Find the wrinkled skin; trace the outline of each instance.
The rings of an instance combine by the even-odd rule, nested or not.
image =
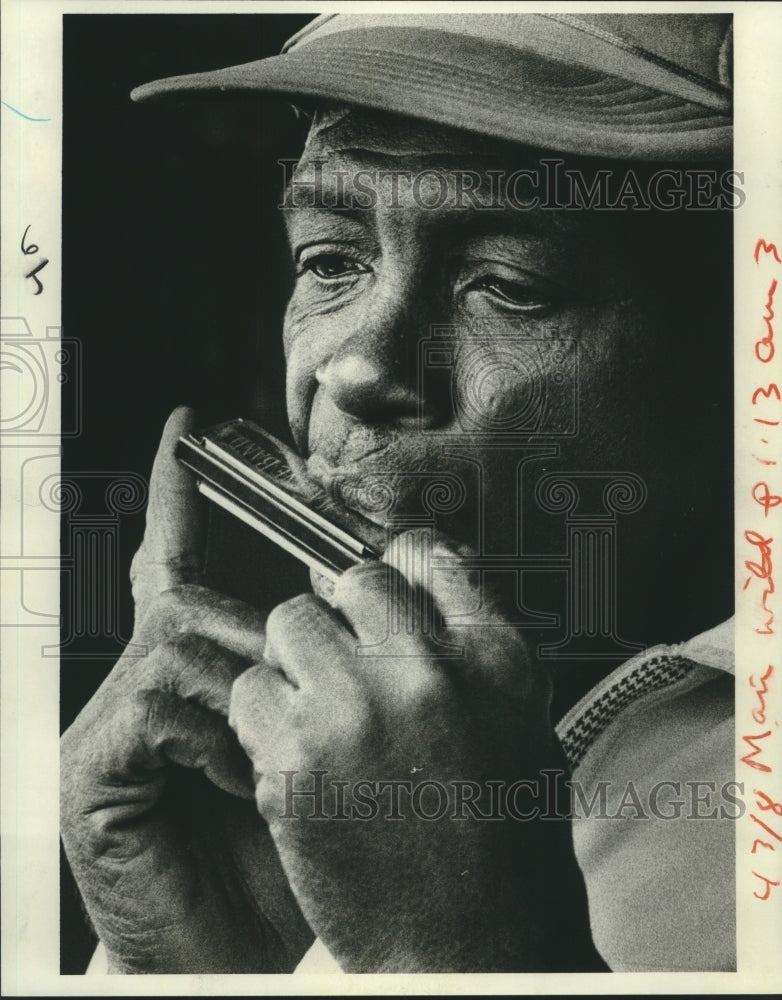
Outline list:
[[[200,587],[205,514],[188,475],[172,456],[175,440],[192,426],[192,414],[180,409],[169,419],[152,475],[147,533],[133,566],[137,622],[130,648],[123,657],[62,739],[61,812],[63,842],[91,918],[107,952],[112,972],[220,972],[291,971],[312,941],[312,934],[292,896],[268,830],[254,806],[251,768],[227,722],[232,683],[264,650],[263,620],[253,608]]]
[[[585,887],[573,852],[569,823],[418,819],[327,821],[287,814],[282,771],[294,771],[303,787],[308,771],[320,769],[345,786],[347,809],[356,804],[353,782],[422,778],[443,782],[532,780],[566,766],[550,719],[550,681],[521,631],[512,627],[505,596],[479,586],[460,558],[476,545],[474,499],[442,522],[435,553],[449,558],[448,569],[429,576],[403,555],[406,536],[388,546],[383,562],[346,572],[328,596],[302,595],[277,607],[265,623],[254,609],[202,587],[203,515],[191,482],[171,457],[173,442],[193,417],[179,410],[168,424],[154,470],[145,544],[134,564],[137,622],[133,642],[150,648],[146,657],[125,655],[62,740],[63,842],[88,909],[116,972],[283,971],[292,969],[317,933],[346,971],[604,970],[591,941]],[[393,482],[396,517],[416,509],[409,474],[458,468],[431,432],[459,430],[449,379],[466,390],[476,362],[491,370],[501,348],[522,357],[529,341],[576,340],[581,348],[579,436],[561,446],[561,468],[638,470],[662,505],[640,534],[638,558],[667,551],[663,540],[714,477],[707,415],[699,411],[672,442],[667,420],[651,421],[667,368],[659,358],[660,300],[622,259],[628,247],[603,245],[582,216],[483,214],[448,203],[434,211],[422,210],[402,191],[400,204],[353,215],[297,208],[286,217],[298,277],[285,322],[289,423],[311,476],[381,525],[385,516],[362,501],[372,481]],[[378,134],[354,114],[313,136],[296,177],[307,180],[315,159],[326,160],[325,180],[336,170],[397,164],[399,148],[409,169],[457,163],[487,168],[459,138],[392,121]],[[516,511],[507,502],[507,455],[488,446],[478,451],[493,545],[515,532]],[[421,400],[416,365],[418,342],[435,322],[452,324],[457,345],[453,370]],[[463,647],[463,654],[443,657],[430,632],[419,626],[395,633],[368,657],[356,649],[383,641],[389,614],[416,605],[423,592],[445,622],[438,636]],[[478,397],[488,427],[517,409],[525,389],[505,366]],[[479,603],[481,623],[464,630],[448,623]],[[705,551],[702,538],[687,536],[687,558]],[[686,406],[674,391],[670,406]]]
[[[352,569],[338,580],[329,605],[311,594],[285,603],[268,617],[265,662],[242,675],[233,687],[230,720],[256,769],[258,810],[267,818],[292,887],[311,925],[346,971],[444,971],[600,968],[600,960],[591,945],[583,881],[572,854],[569,823],[487,822],[456,806],[453,783],[468,780],[485,789],[487,781],[539,777],[543,768],[566,768],[548,718],[549,681],[498,607],[486,607],[486,626],[444,635],[455,643],[464,642],[464,657],[442,658],[430,635],[395,635],[371,656],[355,656],[356,640],[371,648],[385,635],[388,592],[392,592],[392,613],[414,597],[419,579],[395,545],[386,557],[393,566],[406,565],[408,577],[381,564]],[[357,796],[362,778],[402,783],[413,775],[416,783],[435,780],[450,790],[447,810],[439,821],[429,818],[446,809],[442,800],[422,798],[417,812],[402,790],[397,807],[402,819],[392,820],[386,802],[375,817]],[[436,575],[432,594],[440,612],[447,615],[473,606],[480,593],[469,573],[456,569]],[[314,788],[308,772],[327,771],[323,813],[353,818],[319,822],[311,799],[284,797],[280,772],[295,770],[294,787]],[[345,782],[344,802],[337,804],[334,782]],[[566,912],[550,903],[555,899],[569,899]],[[434,554],[454,556],[453,550],[438,546]]]

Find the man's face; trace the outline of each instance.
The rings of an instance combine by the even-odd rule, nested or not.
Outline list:
[[[715,451],[707,437],[709,416],[686,394],[693,374],[676,354],[680,324],[663,273],[651,273],[642,212],[618,221],[584,211],[520,210],[506,202],[497,206],[497,171],[510,172],[530,163],[510,160],[475,137],[387,116],[381,126],[370,115],[355,112],[334,118],[312,134],[295,176],[294,207],[285,212],[297,278],[285,321],[288,412],[293,433],[314,477],[374,521],[433,514],[440,529],[485,553],[563,552],[561,520],[540,509],[534,486],[544,472],[635,473],[650,493],[626,550],[630,559],[657,559],[714,477]],[[475,197],[466,196],[457,175],[470,171]],[[315,179],[320,170],[318,205],[305,185]],[[429,489],[438,477],[446,482],[438,498]]]

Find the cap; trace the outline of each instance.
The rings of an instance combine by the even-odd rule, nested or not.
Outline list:
[[[130,96],[140,102],[168,96],[264,92],[296,100],[325,101],[378,109],[549,150],[622,159],[700,161],[730,159],[732,146],[730,54],[732,16],[716,14],[642,14],[411,13],[405,14],[330,14],[317,17],[287,42],[281,55],[218,70],[162,79],[136,88]]]

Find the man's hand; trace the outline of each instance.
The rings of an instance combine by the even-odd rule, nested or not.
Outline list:
[[[261,656],[264,645],[263,621],[255,609],[201,587],[206,532],[204,512],[189,474],[172,457],[176,439],[190,429],[190,412],[180,409],[169,418],[153,469],[145,539],[133,566],[136,623],[131,648],[145,647],[148,655],[127,652],[61,740],[61,815],[64,846],[89,914],[108,953],[112,972],[291,972],[314,938],[290,890],[268,830],[252,801],[251,768],[226,720],[233,681]]]
[[[278,606],[269,617],[264,661],[241,675],[232,688],[230,720],[254,766],[258,807],[268,822],[293,889],[308,920],[346,971],[561,971],[606,969],[591,941],[584,883],[573,853],[566,795],[556,805],[545,790],[564,776],[565,761],[549,720],[549,680],[498,605],[492,605],[449,548],[434,548],[452,567],[429,576],[401,553],[416,543],[408,534],[388,550],[385,563],[356,567],[339,578],[330,605],[309,594]],[[464,647],[463,656],[444,656],[420,610],[428,603],[447,616],[475,610],[483,600],[481,627],[445,628],[440,637]],[[501,790],[520,780],[538,783],[539,795],[523,784],[508,806]],[[290,794],[323,787],[323,799]],[[554,818],[520,818],[536,808]]]

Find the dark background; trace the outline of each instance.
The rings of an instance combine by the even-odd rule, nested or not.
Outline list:
[[[66,15],[63,20],[63,336],[80,340],[82,365],[78,379],[64,386],[63,406],[70,412],[78,382],[83,401],[80,435],[63,442],[62,472],[89,486],[88,472],[135,472],[147,479],[163,423],[174,405],[197,402],[203,423],[238,416],[252,416],[284,435],[280,325],[290,283],[278,211],[284,175],[276,159],[299,155],[302,124],[286,104],[251,98],[144,106],[130,101],[132,87],[153,79],[240,63],[279,53],[284,42],[314,15]],[[66,728],[114,663],[90,636],[70,636],[61,669],[61,723]],[[64,974],[83,972],[94,947],[67,864],[63,865],[61,969]],[[143,533],[143,511],[119,519],[119,633],[127,639],[133,627],[127,570]],[[74,577],[89,567],[76,565],[63,580],[63,636],[69,632]],[[298,589],[298,570],[292,568],[282,588]],[[99,517],[102,492],[86,499]],[[243,536],[235,558],[252,558]],[[63,523],[63,556],[67,558],[68,526]]]

